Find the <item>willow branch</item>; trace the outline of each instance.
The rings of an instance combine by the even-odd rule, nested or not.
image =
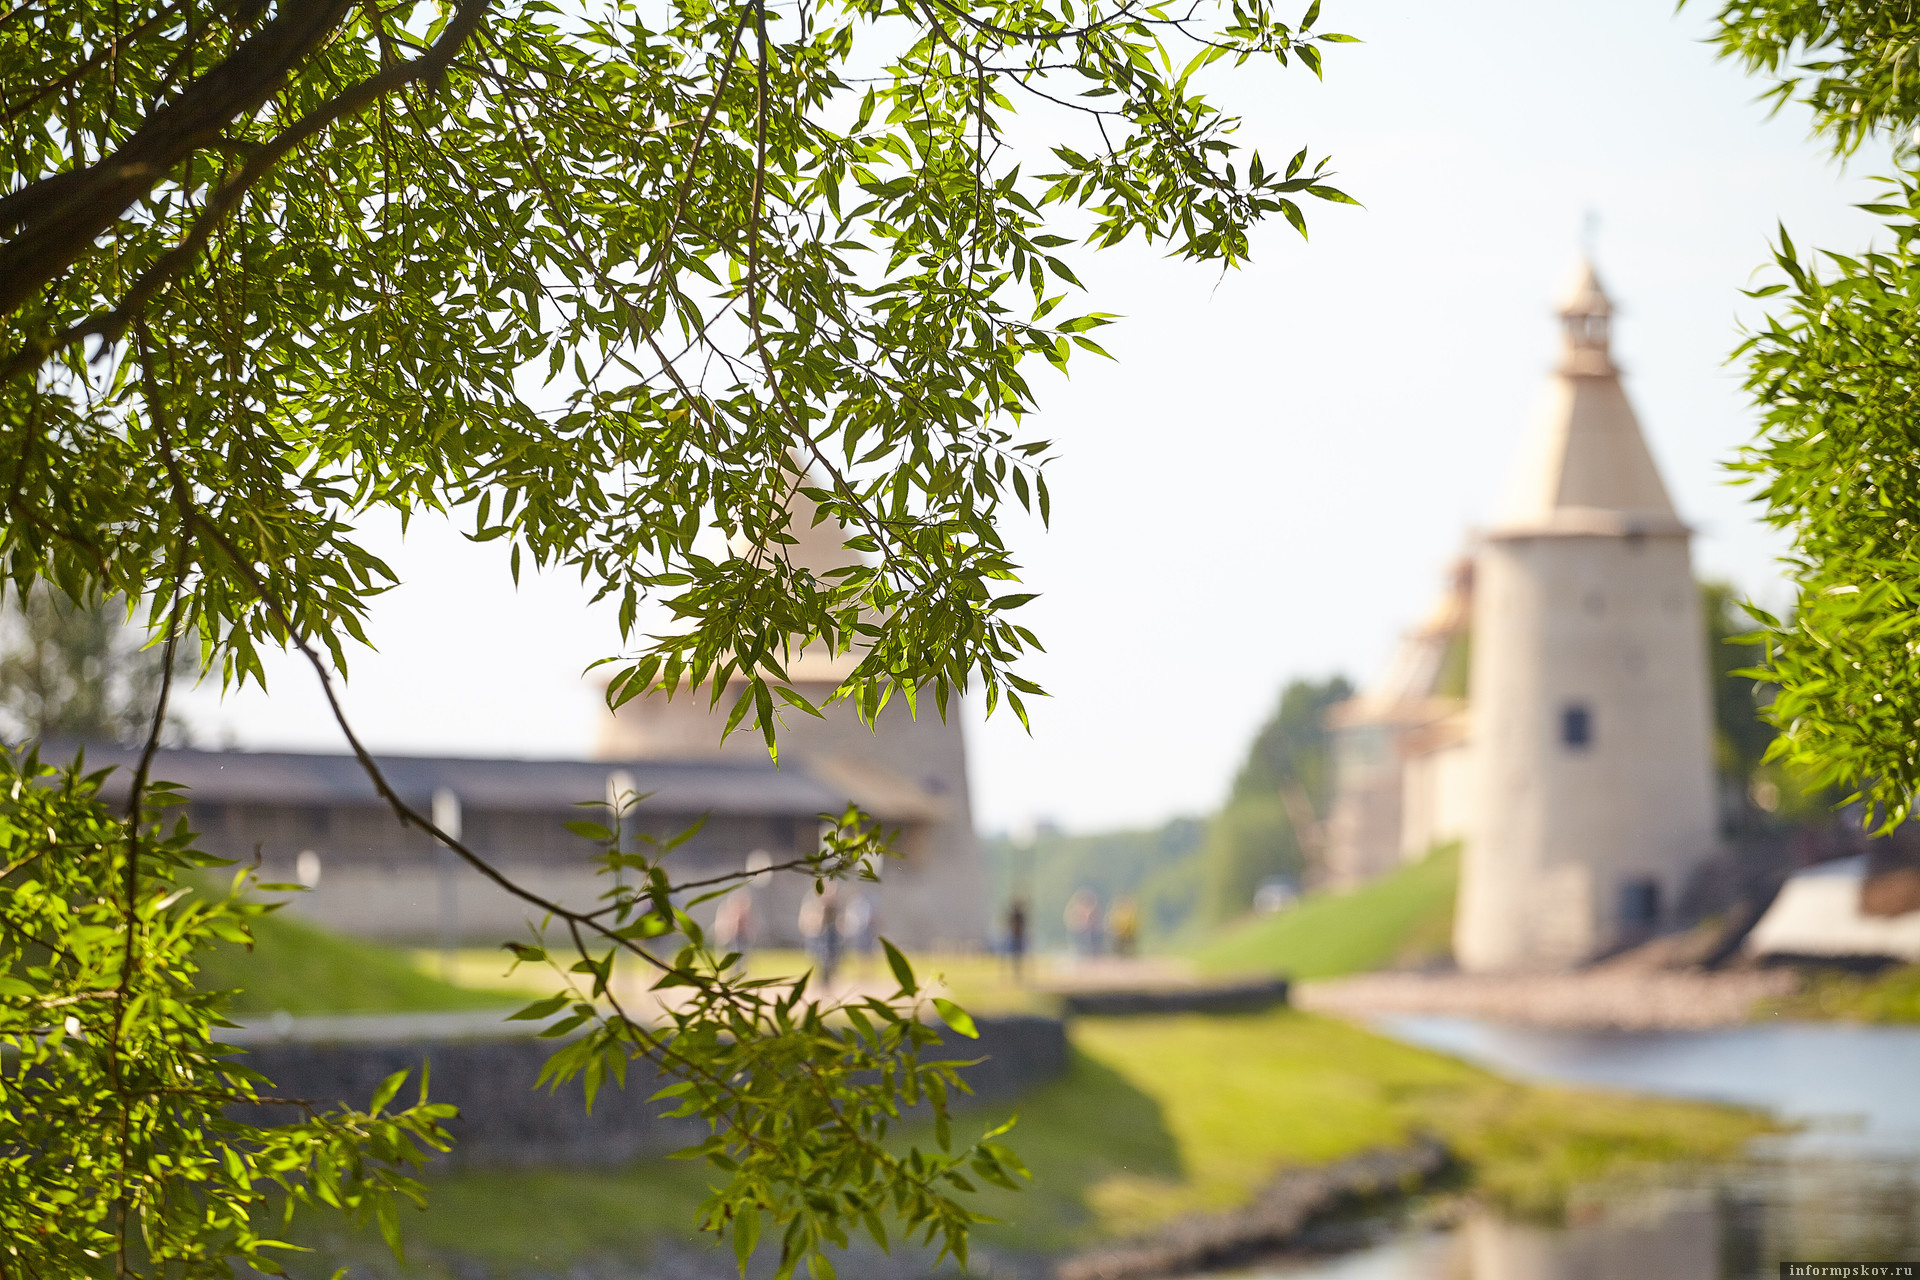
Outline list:
[[[100,336],[108,342],[117,341],[157,292],[185,272],[197,260],[210,237],[247,194],[290,153],[340,120],[411,84],[443,74],[465,41],[478,29],[491,0],[465,0],[434,44],[418,58],[389,68],[337,94],[271,140],[252,150],[238,173],[217,190],[181,241],[166,251],[145,270],[114,309],[71,325],[41,347],[24,349],[9,362],[0,376],[11,378],[57,351],[88,336]],[[16,241],[0,250],[0,280],[5,277]],[[10,284],[0,283],[0,309],[10,310],[19,303],[5,292]]]
[[[154,112],[118,150],[86,167],[51,175],[0,198],[0,226],[21,227],[21,233],[0,248],[0,314],[10,313],[77,261],[96,241],[186,158],[221,137],[232,121],[259,109],[336,30],[351,8],[351,0],[314,0],[308,3],[288,3],[214,69],[186,88],[174,101]]]

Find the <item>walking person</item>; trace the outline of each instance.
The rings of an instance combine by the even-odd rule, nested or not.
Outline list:
[[[1009,903],[1006,920],[1007,950],[1012,979],[1017,984],[1024,983],[1024,961],[1027,948],[1027,931],[1028,927],[1027,908],[1023,899],[1016,896]]]
[[[1122,896],[1113,901],[1107,916],[1107,934],[1110,939],[1114,955],[1121,958],[1129,958],[1134,955],[1137,947],[1139,920],[1138,912],[1132,897]]]
[[[836,884],[828,883],[821,892],[808,897],[802,904],[798,923],[814,963],[821,990],[830,990],[838,968],[842,946],[840,925],[842,914],[838,900]]]
[[[1081,887],[1069,898],[1064,914],[1064,922],[1081,956],[1091,957],[1097,954],[1099,947],[1099,900],[1090,888]]]

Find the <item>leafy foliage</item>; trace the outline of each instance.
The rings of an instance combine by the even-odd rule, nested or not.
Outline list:
[[[1780,107],[1790,101],[1804,102],[1813,112],[1815,130],[1829,138],[1837,154],[1850,154],[1875,133],[1901,130],[1920,117],[1920,11],[1905,0],[1730,0],[1718,12],[1716,39],[1723,55],[1741,61],[1749,72],[1775,80],[1764,96]]]
[[[1794,535],[1793,572],[1801,593],[1790,623],[1768,617],[1767,654],[1758,674],[1780,687],[1768,713],[1781,732],[1772,751],[1806,768],[1813,785],[1860,787],[1892,820],[1904,817],[1920,784],[1919,648],[1920,567],[1914,521],[1920,514],[1920,470],[1915,467],[1916,322],[1920,322],[1920,188],[1902,182],[1893,201],[1875,207],[1892,218],[1898,241],[1886,252],[1829,257],[1836,272],[1825,277],[1799,258],[1785,234],[1775,261],[1791,283],[1759,289],[1762,296],[1792,290],[1781,309],[1741,347],[1748,361],[1747,387],[1763,410],[1763,431],[1739,465],[1757,480],[1771,520]]]
[[[893,692],[985,685],[990,700],[1035,691],[1008,666],[1034,639],[1006,615],[1029,597],[995,588],[1014,574],[994,525],[1005,501],[1048,511],[1043,441],[1016,442],[1006,424],[1034,406],[1026,358],[1062,365],[1110,316],[1056,313],[1078,281],[1046,211],[1074,211],[1093,245],[1143,236],[1188,257],[1239,262],[1252,224],[1273,212],[1301,222],[1298,198],[1345,200],[1303,150],[1281,167],[1230,146],[1234,123],[1198,93],[1205,67],[1258,57],[1321,66],[1316,4],[1296,27],[1261,3],[1164,12],[1124,3],[916,4],[559,6],[539,0],[233,7],[168,3],[25,5],[0,34],[0,96],[12,121],[0,150],[0,224],[14,233],[0,250],[0,401],[9,424],[7,574],[147,595],[184,545],[186,615],[232,679],[260,679],[259,647],[307,636],[340,664],[388,570],[353,534],[359,512],[464,509],[479,540],[506,539],[515,564],[569,565],[618,601],[629,635],[652,598],[681,623],[613,672],[615,697],[741,681],[739,719],[773,737],[775,700],[804,702],[782,677],[787,656],[807,643],[863,655],[844,692],[872,712]],[[788,495],[798,488],[870,558],[822,579],[786,561]],[[1004,135],[1012,95],[1068,105],[1096,146],[1059,145],[1032,167]],[[716,554],[714,531],[746,551]]]
[[[44,768],[35,756],[0,755],[0,1065],[0,1270],[19,1275],[117,1276],[144,1269],[190,1277],[229,1277],[232,1258],[277,1275],[276,1241],[261,1229],[277,1205],[324,1204],[374,1218],[397,1246],[396,1204],[421,1192],[402,1170],[448,1144],[440,1123],[452,1109],[424,1101],[403,1110],[387,1111],[406,1073],[392,1077],[363,1112],[270,1097],[264,1080],[215,1040],[221,996],[196,989],[196,953],[214,939],[244,939],[246,926],[268,908],[233,897],[205,901],[178,886],[180,873],[209,866],[181,822],[170,831],[112,814],[100,798],[100,778]],[[237,1117],[265,1109],[291,1118],[261,1125]],[[150,799],[155,808],[178,799],[160,788]]]
[[[1773,260],[1783,278],[1752,291],[1754,297],[1777,298],[1773,314],[1738,348],[1747,368],[1746,386],[1762,413],[1762,431],[1737,466],[1755,482],[1770,521],[1793,536],[1790,567],[1800,593],[1791,619],[1766,618],[1766,653],[1754,673],[1779,687],[1767,716],[1781,730],[1768,755],[1797,769],[1809,791],[1834,786],[1872,801],[1877,820],[1890,827],[1907,817],[1920,784],[1920,648],[1915,648],[1920,572],[1913,531],[1920,504],[1920,469],[1915,466],[1916,321],[1920,319],[1920,187],[1908,176],[1892,179],[1884,199],[1864,207],[1886,219],[1891,244],[1859,255],[1802,255],[1782,227]],[[1816,129],[1843,155],[1874,135],[1892,140],[1903,165],[1920,108],[1913,58],[1920,20],[1910,5],[1847,0],[1735,0],[1718,11],[1721,52],[1779,80],[1769,93],[1778,103],[1798,99],[1812,107]]]
[[[539,1032],[548,1038],[583,1033],[556,1050],[542,1070],[541,1084],[581,1079],[589,1108],[606,1082],[623,1084],[629,1059],[645,1056],[676,1078],[653,1097],[677,1103],[669,1114],[707,1120],[712,1136],[678,1155],[704,1158],[727,1179],[699,1209],[702,1227],[729,1234],[743,1269],[766,1226],[780,1228],[779,1277],[807,1260],[831,1273],[823,1248],[848,1246],[848,1230],[865,1230],[883,1250],[889,1247],[888,1216],[966,1262],[968,1229],[980,1216],[954,1199],[980,1181],[1016,1190],[1026,1169],[999,1139],[1011,1122],[954,1151],[948,1101],[968,1088],[957,1072],[965,1060],[922,1058],[943,1040],[928,1013],[965,1038],[978,1035],[969,1017],[949,1000],[925,996],[906,956],[881,939],[897,988],[890,1001],[864,996],[833,1000],[808,997],[810,973],[794,980],[750,977],[740,953],[718,955],[707,949],[701,928],[678,903],[662,861],[691,831],[671,839],[622,837],[618,802],[610,825],[570,823],[578,833],[605,841],[601,868],[613,882],[599,911],[565,921],[562,950],[550,950],[544,937],[506,944],[518,963],[548,965],[564,989],[511,1015],[520,1019],[554,1019]],[[786,869],[813,876],[817,888],[849,874],[875,880],[877,858],[895,856],[856,809],[848,809],[815,852]],[[671,959],[637,948],[660,973],[651,990],[664,996],[665,1019],[650,1019],[624,1007],[611,985],[615,963],[633,944],[683,940]],[[886,1138],[914,1107],[931,1116],[934,1146],[897,1152]],[[606,941],[596,949],[582,940],[582,919],[600,925]],[[721,885],[686,905],[739,889],[739,877],[721,877]]]
[[[1021,715],[1036,687],[1011,668],[1038,641],[1012,615],[1026,601],[996,527],[1011,502],[1049,517],[1045,441],[1014,434],[1035,403],[1030,360],[1062,370],[1112,316],[1064,305],[1079,285],[1070,250],[1142,237],[1185,257],[1237,264],[1258,221],[1277,214],[1304,231],[1301,200],[1347,200],[1304,148],[1280,165],[1234,148],[1235,123],[1202,95],[1209,69],[1260,61],[1322,70],[1317,0],[1292,24],[1263,0],[1166,8],[1119,0],[841,0],[774,9],[762,0],[407,0],[385,8],[331,0],[25,0],[0,18],[0,573],[23,596],[45,581],[77,600],[124,595],[171,646],[185,638],[230,684],[264,680],[263,650],[302,651],[331,700],[372,598],[395,578],[355,533],[369,513],[457,513],[522,566],[567,567],[617,603],[623,640],[609,696],[729,696],[728,728],[758,728],[773,749],[780,715],[817,711],[785,676],[801,650],[856,658],[837,694],[871,717],[892,697],[949,699],[972,686]],[[568,974],[554,1075],[596,1088],[638,1052],[680,1077],[682,1102],[716,1126],[705,1154],[727,1179],[706,1214],[745,1254],[764,1223],[782,1232],[782,1274],[885,1208],[963,1256],[969,1215],[950,1195],[1018,1168],[995,1146],[894,1160],[877,1141],[903,1099],[940,1103],[951,1072],[917,1057],[933,1032],[909,1015],[918,988],[904,968],[892,1017],[764,989],[706,950],[681,901],[729,885],[672,883],[661,849],[606,856],[613,887],[599,906],[555,902],[512,882],[389,788],[333,701],[344,737],[397,817],[429,832],[548,921],[556,937],[515,944]],[[620,1012],[605,985],[616,952],[655,966],[678,1011],[659,1027]],[[884,855],[884,841],[853,813],[793,873],[842,876]],[[850,530],[851,563],[819,574],[795,562],[795,509]],[[1018,101],[1042,107],[1056,144],[1029,155],[1009,127]],[[109,867],[81,862],[72,900],[111,902]],[[641,633],[647,605],[671,620],[657,635]]]

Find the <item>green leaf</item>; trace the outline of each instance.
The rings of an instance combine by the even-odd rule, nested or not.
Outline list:
[[[377,1115],[391,1102],[410,1074],[410,1069],[402,1069],[387,1076],[374,1094],[369,1105],[369,1112]]]
[[[918,989],[913,971],[906,957],[887,939],[881,937],[880,942],[901,994],[910,996],[917,993]]]
[[[550,1017],[568,1004],[571,997],[563,993],[536,1001],[507,1016],[507,1020],[540,1020]]]
[[[945,998],[935,997],[933,1002],[943,1021],[956,1032],[969,1038],[978,1038],[978,1031],[972,1019],[960,1006]]]
[[[756,1208],[749,1207],[736,1216],[731,1227],[733,1248],[740,1271],[744,1275],[758,1241],[761,1222],[761,1212]]]

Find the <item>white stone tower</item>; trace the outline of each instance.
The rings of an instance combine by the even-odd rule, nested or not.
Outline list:
[[[1463,969],[1483,971],[1566,967],[1646,936],[1668,921],[1691,868],[1714,851],[1716,829],[1705,639],[1687,540],[1608,353],[1609,302],[1589,264],[1561,309],[1566,349],[1503,519],[1484,539],[1476,571],[1471,689],[1475,787],[1456,921],[1455,954]]]

